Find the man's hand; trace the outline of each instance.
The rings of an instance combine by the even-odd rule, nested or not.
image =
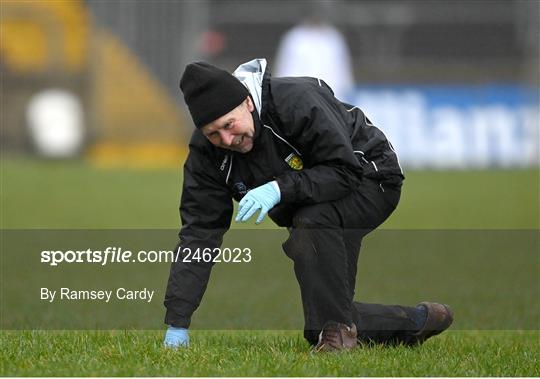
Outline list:
[[[183,347],[187,348],[189,345],[189,335],[188,330],[184,328],[180,328],[169,326],[165,336],[164,342],[164,346],[167,348],[177,349],[175,348]]]
[[[239,209],[235,221],[238,222],[240,221],[245,222],[259,209],[260,213],[256,221],[256,224],[260,224],[268,212],[268,211],[278,204],[281,198],[279,187],[276,181],[272,181],[249,191],[242,199],[239,204]]]

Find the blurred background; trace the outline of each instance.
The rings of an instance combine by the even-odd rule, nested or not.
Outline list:
[[[192,129],[177,85],[185,64],[195,60],[206,60],[231,71],[241,63],[259,57],[267,57],[271,71],[280,76],[299,75],[318,76],[328,81],[339,97],[363,108],[374,123],[389,133],[405,167],[444,167],[525,166],[538,164],[539,5],[537,1],[270,1],[16,1],[2,0],[1,25],[2,120],[3,151],[54,157],[83,156],[100,165],[177,165],[185,152],[185,143]]]

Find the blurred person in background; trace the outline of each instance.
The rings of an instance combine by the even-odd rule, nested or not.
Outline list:
[[[286,32],[279,43],[274,71],[277,77],[288,77],[308,76],[324,79],[332,89],[338,99],[346,100],[354,84],[351,57],[345,38],[338,29],[322,19],[321,14],[323,10],[312,10],[310,15],[305,21]]]
[[[451,310],[444,304],[424,302],[414,307],[353,302],[356,280],[357,262],[362,238],[386,220],[397,206],[404,177],[395,152],[383,133],[373,125],[359,108],[338,101],[329,86],[319,78],[271,78],[265,59],[256,59],[240,66],[233,74],[203,62],[188,64],[179,84],[196,128],[189,145],[189,155],[184,167],[184,179],[180,210],[182,223],[177,249],[183,257],[186,252],[207,249],[213,252],[220,247],[233,215],[233,199],[240,203],[235,222],[245,222],[258,212],[257,225],[268,215],[280,226],[288,228],[289,237],[283,245],[284,253],[294,261],[294,271],[300,287],[305,321],[304,336],[317,352],[354,348],[360,342],[419,344],[449,327],[453,319]],[[172,264],[165,298],[167,331],[164,344],[169,347],[187,346],[189,342],[188,330],[192,315],[199,305],[207,286],[213,262],[179,260]]]

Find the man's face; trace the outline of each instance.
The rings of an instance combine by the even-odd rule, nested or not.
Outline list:
[[[254,105],[249,95],[240,105],[228,113],[201,128],[202,132],[214,146],[242,153],[247,153],[253,148],[254,126],[253,119],[251,113],[254,109]]]

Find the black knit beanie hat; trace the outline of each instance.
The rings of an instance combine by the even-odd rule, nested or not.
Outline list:
[[[204,126],[229,112],[241,104],[249,94],[247,88],[235,77],[231,74],[223,70],[204,62],[197,62],[187,65],[180,82],[180,88],[183,93],[194,123],[198,129]]]

